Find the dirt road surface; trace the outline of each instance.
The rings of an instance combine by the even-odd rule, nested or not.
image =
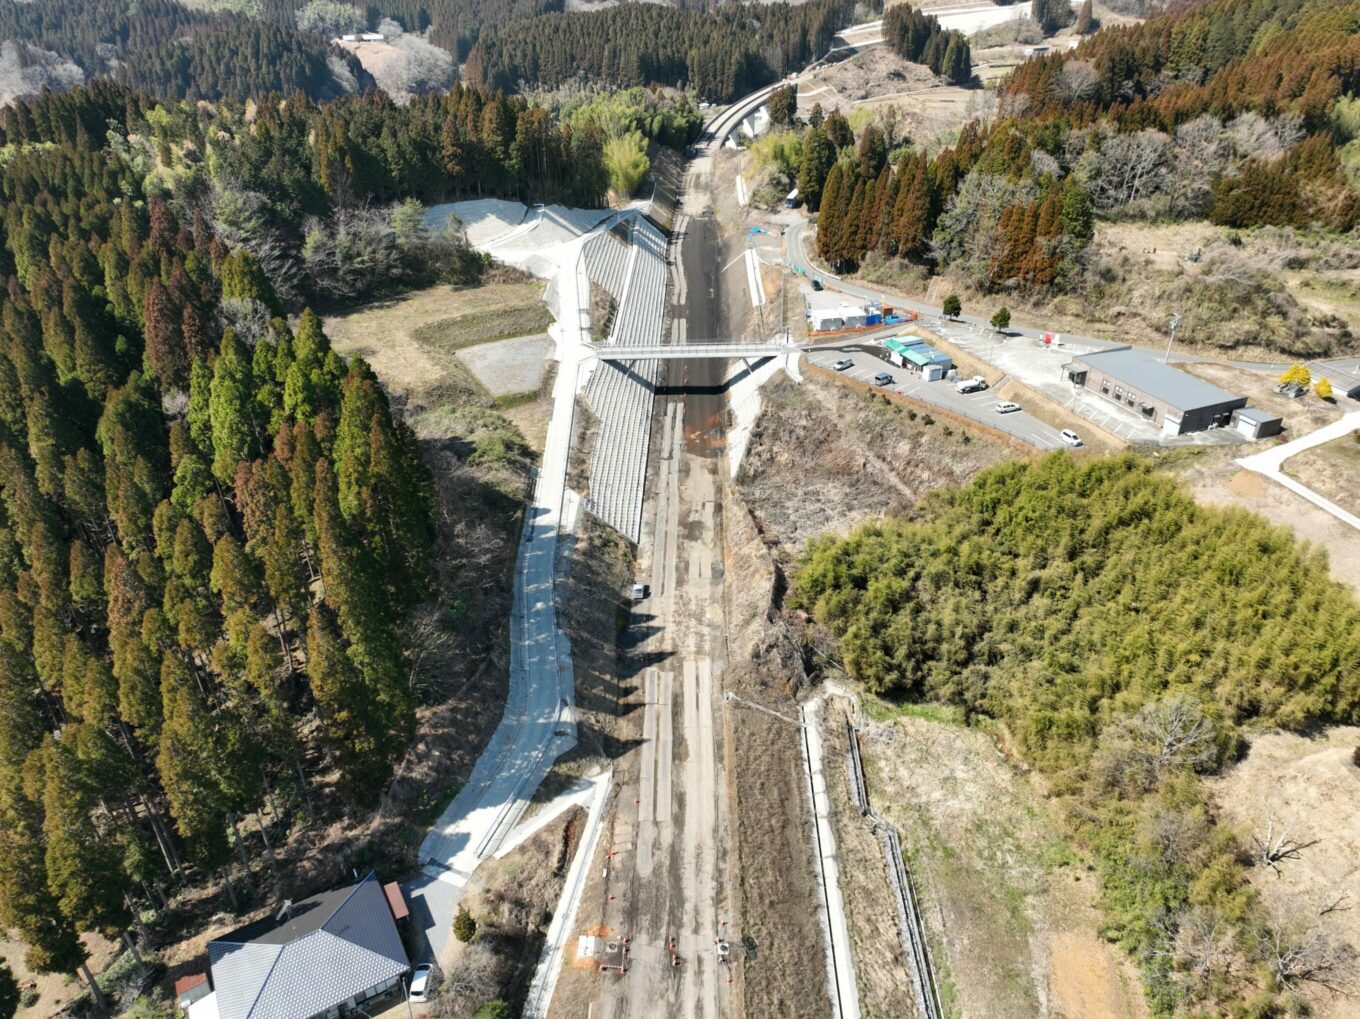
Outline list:
[[[649,585],[648,597],[637,603],[631,623],[631,654],[642,717],[641,741],[618,770],[621,790],[605,833],[607,873],[602,896],[602,926],[612,935],[630,939],[626,972],[602,971],[591,1013],[604,1018],[693,1016],[714,1019],[733,1014],[727,965],[719,960],[716,942],[727,932],[727,812],[721,727],[716,724],[725,651],[720,478],[724,416],[721,362],[673,362],[659,394],[653,495],[644,514],[639,576]],[[716,229],[700,198],[685,203],[678,218],[672,312],[693,338],[716,335]]]

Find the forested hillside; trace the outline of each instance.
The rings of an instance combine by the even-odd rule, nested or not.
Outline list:
[[[300,90],[317,99],[361,92],[374,84],[357,60],[320,37],[295,30],[291,23],[264,24],[238,16],[195,11],[172,0],[45,0],[39,4],[10,2],[0,5],[0,39],[26,43],[73,61],[89,78],[110,73],[133,87],[169,98],[245,98],[271,91],[289,94]]]
[[[1105,28],[1071,51],[1035,58],[1017,67],[1003,87],[994,111],[964,128],[953,143],[934,153],[904,147],[889,173],[842,142],[830,159],[813,128],[804,139],[796,172],[801,193],[822,199],[817,250],[836,268],[849,271],[868,260],[898,259],[948,273],[981,290],[1048,295],[1101,287],[1102,279],[1086,272],[1082,253],[1092,234],[1092,219],[1206,220],[1231,227],[1276,226],[1344,233],[1360,224],[1360,195],[1340,156],[1356,130],[1343,99],[1360,87],[1360,0],[1211,0],[1155,16],[1141,24]],[[924,59],[930,46],[919,25],[913,38]]]
[[[473,46],[481,36],[495,33],[512,23],[564,10],[563,0],[376,0],[363,7],[396,19],[410,31],[423,31],[428,28],[430,42],[451,51],[459,62],[466,60]]]
[[[306,302],[365,296],[409,285],[475,280],[482,265],[457,234],[429,233],[418,200],[476,191],[591,202],[603,191],[598,137],[558,127],[541,108],[463,88],[398,109],[378,95],[319,107],[300,100],[258,106],[162,104],[107,82],[13,106],[0,115],[0,237],[0,829],[0,923],[22,935],[34,970],[74,972],[85,956],[78,932],[119,933],[158,887],[217,881],[240,844],[239,824],[267,801],[286,824],[330,823],[340,805],[321,795],[317,771],[338,776],[340,796],[361,816],[378,798],[412,734],[416,697],[403,627],[416,604],[435,596],[430,475],[367,365],[337,356]]]
[[[886,44],[910,62],[925,64],[936,74],[955,84],[966,84],[972,78],[970,46],[962,32],[943,30],[937,18],[923,14],[908,4],[899,4],[886,10],[883,20],[883,35]]]
[[[826,51],[836,30],[848,23],[852,6],[845,0],[812,0],[808,4],[724,5],[706,12],[630,3],[596,13],[551,14],[515,25],[514,29],[480,41],[468,57],[466,72],[469,81],[505,91],[528,87],[551,89],[577,77],[618,87],[655,84],[686,85],[704,99],[727,102],[778,78]]]
[[[325,27],[338,32],[377,29],[384,18],[394,19],[408,32],[429,33],[429,42],[448,50],[461,63],[480,36],[494,33],[508,24],[564,9],[564,0],[365,0],[247,0],[236,5],[254,10],[258,16],[275,23],[311,28]],[[233,1],[223,0],[222,7]]]
[[[1099,867],[1107,933],[1135,955],[1157,1014],[1278,1015],[1302,981],[1334,979],[1336,970],[1308,968],[1319,956],[1300,947],[1319,936],[1313,903],[1301,903],[1289,928],[1271,928],[1257,909],[1243,872],[1245,854],[1230,832],[1218,829],[1196,776],[1218,770],[1236,751],[1244,727],[1262,722],[1300,730],[1318,722],[1355,722],[1360,715],[1360,609],[1349,592],[1330,579],[1323,556],[1243,510],[1206,509],[1133,457],[1084,463],[1057,454],[1037,464],[994,467],[962,491],[943,494],[912,519],[865,526],[844,540],[825,538],[810,546],[795,581],[793,602],[836,635],[846,670],[870,690],[893,698],[938,700],[962,706],[969,718],[998,720],[1029,763],[1040,768]]]

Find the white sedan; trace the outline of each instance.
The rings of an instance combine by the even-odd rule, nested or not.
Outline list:
[[[427,963],[415,968],[412,973],[409,989],[409,1001],[413,1003],[424,1003],[430,1001],[431,985],[433,967]]]

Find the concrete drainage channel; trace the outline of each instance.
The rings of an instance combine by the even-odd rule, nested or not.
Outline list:
[[[858,740],[858,733],[853,724],[847,720],[851,780],[857,805],[879,838],[894,889],[894,902],[898,915],[900,938],[911,962],[913,989],[919,1013],[925,1019],[942,1019],[943,1015],[925,931],[911,874],[905,864],[898,832],[894,825],[873,810],[868,797]]]

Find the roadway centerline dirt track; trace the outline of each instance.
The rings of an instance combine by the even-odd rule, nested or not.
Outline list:
[[[670,362],[657,416],[658,447],[655,488],[640,553],[650,593],[633,614],[631,655],[642,698],[642,742],[622,770],[622,787],[608,842],[613,850],[604,915],[610,933],[631,939],[626,973],[602,972],[592,1015],[618,1018],[691,1016],[712,1019],[733,1015],[727,969],[718,961],[716,939],[726,935],[725,886],[728,837],[720,726],[716,722],[726,652],[720,521],[724,413],[721,360]],[[708,216],[688,215],[676,249],[678,267],[684,274],[685,305],[675,308],[692,336],[715,336],[716,226]]]

